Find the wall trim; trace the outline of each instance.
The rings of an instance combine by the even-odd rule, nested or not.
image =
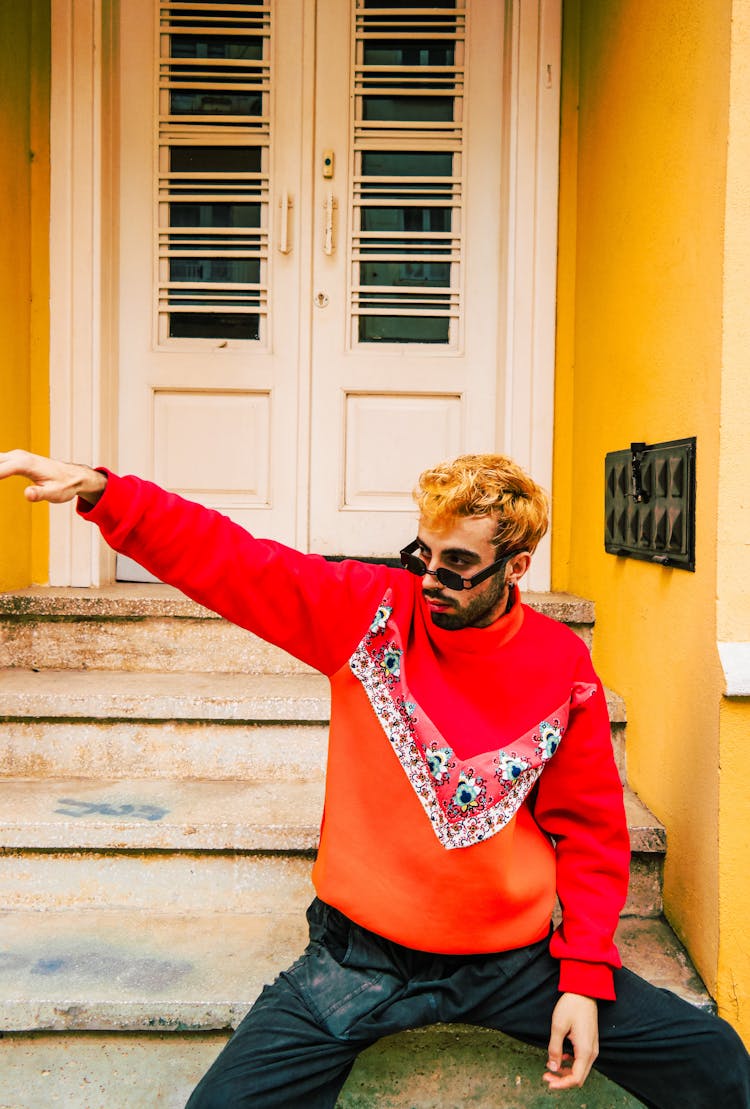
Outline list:
[[[717,645],[725,680],[725,697],[750,697],[750,642],[718,642]]]
[[[507,231],[508,288],[505,307],[506,331],[506,384],[502,415],[502,438],[506,451],[549,491],[552,487],[553,455],[555,351],[562,19],[562,0],[512,0],[508,5],[507,49],[511,52],[507,63],[509,104],[508,133],[505,137],[509,223]],[[549,532],[536,552],[525,586],[538,591],[551,588],[551,538]],[[522,303],[529,306],[529,316],[517,310]],[[515,146],[508,141],[515,134]]]
[[[101,461],[111,444],[106,442],[109,423],[104,414],[103,361],[107,346],[103,339],[103,291],[108,285],[103,267],[104,196],[103,180],[107,164],[108,121],[103,110],[110,98],[103,95],[102,76],[108,64],[110,4],[105,0],[52,0],[51,102],[50,125],[51,168],[50,181],[50,453],[55,457],[90,463]],[[51,585],[98,586],[107,563],[96,531],[76,523],[72,506],[50,512],[49,580]]]

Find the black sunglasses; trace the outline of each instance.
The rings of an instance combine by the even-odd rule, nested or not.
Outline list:
[[[465,578],[453,571],[441,567],[434,571],[429,570],[425,562],[413,553],[420,547],[420,539],[416,539],[400,551],[400,558],[402,566],[412,574],[422,577],[428,574],[433,575],[439,583],[449,590],[458,591],[472,588],[502,570],[510,558],[520,552],[512,551],[471,577]]]

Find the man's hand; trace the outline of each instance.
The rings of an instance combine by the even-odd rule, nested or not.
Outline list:
[[[551,1090],[560,1090],[582,1086],[598,1054],[598,1007],[595,999],[572,993],[563,993],[553,1011],[551,1035],[548,1047],[548,1069],[543,1077]],[[570,1054],[563,1054],[563,1041],[567,1037],[573,1045],[574,1057],[572,1065],[562,1066],[570,1060]]]
[[[86,466],[56,461],[21,450],[14,450],[6,453],[0,453],[0,479],[12,476],[21,476],[30,479],[33,483],[24,490],[25,498],[31,502],[47,501],[53,503],[64,503],[78,496],[94,506],[106,488],[107,476]]]

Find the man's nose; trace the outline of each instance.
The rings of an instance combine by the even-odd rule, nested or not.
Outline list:
[[[436,555],[432,555],[426,564],[427,568],[426,573],[434,576],[441,565],[439,556]]]
[[[436,559],[432,559],[427,567],[422,579],[422,588],[425,590],[433,590],[437,587],[442,588],[443,583],[439,581],[436,575],[440,568],[440,562]]]

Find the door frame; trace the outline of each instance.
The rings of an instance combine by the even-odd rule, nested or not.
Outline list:
[[[51,4],[50,347],[50,453],[55,457],[112,465],[115,460],[115,428],[117,305],[114,277],[116,270],[117,226],[114,155],[117,151],[115,14],[113,0],[52,0]],[[51,585],[94,586],[114,579],[114,557],[99,540],[95,530],[79,526],[72,505],[50,513],[49,581]]]
[[[117,86],[117,0],[52,0],[50,244],[50,437],[52,456],[112,465],[116,464],[117,332]],[[508,108],[505,118],[506,259],[507,288],[501,308],[506,366],[504,396],[499,399],[504,449],[548,489],[552,483],[560,78],[562,0],[506,0],[505,77]],[[96,586],[114,580],[114,558],[99,541],[95,531],[75,524],[73,508],[50,513],[49,581],[53,585]],[[550,540],[548,535],[536,554],[527,585],[534,590],[550,589]],[[529,304],[529,311],[521,315],[518,305]]]

